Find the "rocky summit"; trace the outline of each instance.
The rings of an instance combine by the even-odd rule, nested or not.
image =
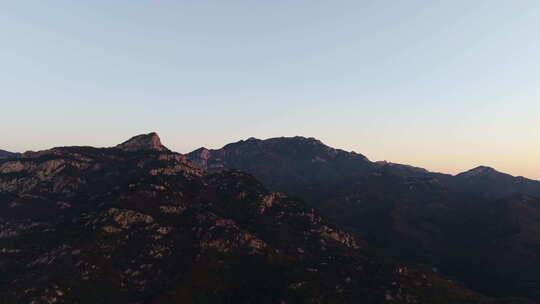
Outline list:
[[[160,144],[159,136],[153,133],[136,137],[113,148],[64,147],[27,154],[21,158],[0,160],[0,303],[157,303],[412,303],[496,303],[430,272],[421,271],[410,266],[377,258],[368,253],[362,241],[338,228],[301,200],[270,192],[251,175],[235,170],[212,172],[197,168],[182,155],[171,151]],[[515,299],[500,303],[522,303]]]
[[[125,151],[145,151],[149,150],[162,151],[167,151],[167,148],[161,144],[161,140],[157,134],[153,132],[153,133],[139,135],[132,138],[116,146],[116,148]]]

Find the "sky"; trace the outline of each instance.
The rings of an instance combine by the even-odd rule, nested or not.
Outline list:
[[[298,135],[317,138],[331,146],[364,154],[370,159],[410,164],[445,173],[457,173],[483,164],[511,174],[540,179],[540,1],[534,0],[436,0],[318,1],[314,0],[280,1],[193,0],[131,1],[29,1],[0,1],[0,149],[15,151],[37,150],[69,145],[112,146],[140,133],[158,132],[164,145],[183,154],[199,147],[219,148],[225,144],[250,137],[263,138]]]

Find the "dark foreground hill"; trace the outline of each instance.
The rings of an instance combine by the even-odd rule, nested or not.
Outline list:
[[[501,173],[487,167],[479,167],[456,176],[430,172],[421,168],[385,162],[372,162],[362,155],[329,147],[314,138],[293,137],[263,140],[251,139],[230,144],[218,150],[199,149],[187,155],[198,166],[209,169],[235,168],[252,174],[271,189],[305,198],[342,227],[360,236],[385,256],[423,264],[475,289],[493,296],[522,296],[540,300],[540,198],[540,182]]]
[[[24,154],[21,158],[0,161],[0,303],[242,303],[495,303],[433,274],[422,272],[400,264],[385,262],[366,255],[360,241],[330,224],[311,207],[296,199],[270,192],[249,174],[228,170],[213,173],[198,169],[182,156],[162,146],[156,134],[150,134],[136,137],[114,148],[66,147]],[[525,303],[516,299],[496,303]]]

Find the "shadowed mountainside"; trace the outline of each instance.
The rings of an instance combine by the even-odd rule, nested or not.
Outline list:
[[[192,162],[203,168],[212,169],[233,168],[253,174],[272,190],[305,198],[342,227],[357,234],[386,256],[423,264],[483,292],[496,296],[524,296],[540,300],[540,199],[540,182],[520,177],[514,177],[482,166],[455,176],[430,172],[421,168],[385,162],[372,162],[360,154],[334,149],[313,138],[294,137],[263,140],[253,139],[229,144],[218,150],[199,149],[186,155]]]
[[[9,152],[4,150],[0,150],[0,159],[12,158],[19,157],[20,155],[20,153]]]
[[[430,273],[425,273],[397,263],[383,261],[366,255],[362,242],[332,225],[313,208],[299,200],[269,191],[251,175],[233,170],[210,172],[196,168],[185,157],[163,147],[155,133],[136,137],[114,148],[64,147],[29,153],[18,159],[0,160],[0,303],[308,303],[495,303],[527,303],[519,300],[493,301]]]

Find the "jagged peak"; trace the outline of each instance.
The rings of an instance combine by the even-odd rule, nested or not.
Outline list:
[[[124,151],[143,151],[147,150],[164,151],[170,151],[166,147],[161,144],[161,141],[157,133],[153,132],[152,133],[137,135],[126,141],[116,146],[115,148],[120,149]]]

